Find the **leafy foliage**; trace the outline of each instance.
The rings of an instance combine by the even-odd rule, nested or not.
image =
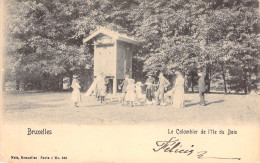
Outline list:
[[[231,89],[249,91],[250,86],[256,79],[252,77],[257,75],[257,67],[259,63],[259,45],[258,41],[259,31],[259,16],[258,12],[259,4],[257,0],[98,0],[88,0],[84,1],[78,0],[11,0],[6,2],[8,17],[7,27],[8,31],[6,66],[7,76],[14,76],[18,79],[22,79],[25,74],[34,74],[34,77],[46,74],[58,75],[84,72],[90,75],[93,67],[93,49],[90,45],[82,44],[82,39],[88,36],[100,26],[104,26],[113,30],[135,36],[142,44],[134,56],[135,76],[143,77],[146,72],[150,71],[155,74],[162,70],[167,75],[173,75],[176,70],[183,72],[192,85],[196,84],[197,79],[195,74],[199,71],[206,71],[208,75],[208,85],[216,79],[223,79],[224,85],[232,83]]]

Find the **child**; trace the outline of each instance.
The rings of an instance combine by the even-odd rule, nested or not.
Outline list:
[[[106,76],[104,75],[103,74],[100,78],[99,83],[98,81],[99,94],[101,102],[102,104],[105,100],[107,86],[106,88],[107,81],[106,83]]]
[[[128,86],[126,88],[126,95],[125,99],[127,102],[127,106],[128,104],[132,107],[133,107],[133,103],[135,99],[135,88],[134,79],[129,79],[128,82]]]
[[[81,88],[79,84],[78,77],[79,76],[73,75],[73,79],[71,87],[73,88],[72,95],[72,100],[74,103],[74,107],[80,107],[77,105],[79,101],[80,102],[81,102],[81,98],[80,89]]]
[[[140,100],[142,100],[144,98],[142,92],[142,85],[144,85],[140,82],[137,82],[136,84],[136,88],[135,89],[137,101],[138,105],[140,105]]]

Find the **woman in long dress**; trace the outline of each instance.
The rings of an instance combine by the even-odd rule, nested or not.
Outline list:
[[[146,94],[147,104],[152,104],[153,97],[152,97],[154,93],[153,90],[154,92],[154,87],[153,87],[155,80],[156,79],[152,77],[152,73],[148,73],[148,77],[146,81],[145,85],[147,85],[146,90]]]
[[[132,107],[133,107],[133,103],[134,103],[136,97],[135,90],[135,86],[134,82],[135,83],[134,79],[129,79],[128,84],[126,88],[127,93],[126,94],[125,98],[127,102],[127,107],[128,105],[128,104]]]
[[[178,76],[177,77],[174,88],[173,103],[173,107],[176,108],[181,108],[185,107],[184,102],[184,78],[180,72],[178,72],[174,73]]]
[[[80,89],[81,88],[79,84],[78,77],[74,75],[73,78],[72,84],[71,87],[73,88],[72,95],[72,101],[74,102],[74,106],[77,107],[78,107],[78,102],[81,102],[81,98]]]

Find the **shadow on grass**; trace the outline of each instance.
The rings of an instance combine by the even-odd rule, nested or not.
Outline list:
[[[247,95],[244,93],[239,92],[241,93],[237,92],[239,93],[233,93],[235,92],[231,93],[219,92],[210,91],[212,92],[205,92],[205,94],[216,94],[229,95]],[[199,94],[199,91],[195,91],[193,92],[185,92],[185,94]]]
[[[217,100],[219,101],[215,101],[207,103],[206,103],[205,107],[206,106],[216,103],[221,103],[225,101],[223,100]],[[190,107],[196,105],[200,105],[200,102],[196,102],[196,103],[185,104],[185,107]],[[187,102],[186,100],[185,102]]]
[[[119,106],[120,103],[118,102],[109,102],[101,103],[97,101],[95,104],[87,104],[89,103],[80,106],[85,107],[97,107],[112,106]]]
[[[185,108],[188,107],[194,106],[195,105],[199,105],[201,103],[199,102],[195,103],[185,104]]]
[[[4,111],[21,111],[30,110],[37,109],[52,108],[62,107],[64,105],[59,105],[55,104],[51,105],[52,104],[37,104],[25,103],[27,104],[13,105],[7,105],[3,107],[4,109]]]
[[[99,107],[104,106],[104,104],[96,104],[90,105],[91,104],[87,105],[80,105],[80,107],[88,107],[86,108]]]
[[[206,104],[206,105],[210,105],[216,103],[221,103],[225,101],[223,100],[217,100],[219,101],[215,101],[207,103]]]

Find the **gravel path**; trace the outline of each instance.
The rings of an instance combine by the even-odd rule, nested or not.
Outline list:
[[[3,123],[38,123],[43,124],[47,123],[66,124],[75,124],[79,125],[84,124],[135,124],[158,123],[170,123],[187,125],[196,123],[201,124],[225,124],[231,122],[237,124],[248,122],[260,122],[259,96],[255,95],[237,95],[207,94],[206,97],[207,106],[201,106],[198,104],[199,100],[198,94],[185,94],[185,103],[186,107],[181,109],[172,108],[170,105],[166,106],[159,106],[149,105],[130,107],[122,106],[115,98],[113,102],[107,100],[107,104],[100,104],[95,97],[85,97],[83,93],[82,96],[83,101],[79,104],[80,108],[74,108],[70,99],[71,93],[51,93],[9,93],[4,94],[3,113]]]

